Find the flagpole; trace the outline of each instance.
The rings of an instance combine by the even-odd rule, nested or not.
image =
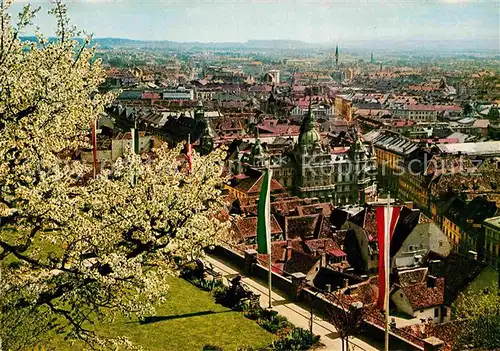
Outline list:
[[[269,307],[271,310],[272,306],[272,256],[271,258],[272,250],[272,238],[269,240],[270,244],[268,250],[269,250],[269,254],[268,259],[269,263],[268,280],[268,284],[269,292],[268,290],[269,300]],[[272,181],[272,169],[271,171],[268,163],[267,168],[267,169],[269,180],[269,194]],[[267,224],[267,229],[269,237],[271,237],[271,234],[270,213],[268,215],[269,220]],[[270,211],[270,207],[269,210]]]
[[[385,216],[385,239],[384,246],[386,246],[385,251],[384,258],[385,272],[385,288],[384,301],[385,307],[384,311],[385,315],[385,351],[389,351],[389,281],[390,259],[390,249],[386,249],[390,248],[390,230],[391,224],[392,214],[390,210],[390,192],[389,190],[387,201],[387,216]]]
[[[192,150],[190,136],[190,132],[188,135],[187,146],[186,144],[187,149],[188,165],[188,174],[190,174],[192,170]]]
[[[96,178],[97,170],[97,135],[96,137],[97,131],[97,119],[92,120],[92,145],[93,151],[92,149],[93,155],[93,178]]]

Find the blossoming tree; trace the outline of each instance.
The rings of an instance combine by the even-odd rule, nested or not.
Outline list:
[[[83,177],[93,172],[86,166],[77,161],[76,155],[82,147],[88,147],[88,136],[91,124],[114,98],[111,94],[99,94],[98,87],[104,80],[104,71],[99,61],[93,59],[94,49],[88,47],[88,42],[74,39],[79,34],[69,25],[64,4],[57,0],[52,11],[58,22],[57,40],[47,40],[39,34],[37,43],[20,41],[19,34],[34,18],[36,12],[27,5],[15,25],[7,13],[9,3],[2,1],[0,49],[0,333],[4,349],[20,349],[38,342],[47,332],[55,329],[69,337],[82,340],[90,345],[101,347],[128,342],[124,339],[108,339],[93,332],[91,324],[98,320],[108,320],[118,313],[143,315],[154,313],[154,304],[164,300],[168,289],[166,279],[192,251],[216,243],[227,227],[218,215],[222,204],[219,186],[225,181],[221,176],[220,153],[194,157],[192,173],[183,172],[183,160],[179,158],[180,146],[172,149],[162,146],[147,157],[130,153],[117,161],[110,170],[103,170],[94,180]]]

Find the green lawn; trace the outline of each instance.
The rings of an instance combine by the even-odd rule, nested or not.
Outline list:
[[[170,293],[168,301],[157,308],[156,321],[146,324],[140,324],[136,319],[132,320],[122,318],[110,325],[98,325],[99,332],[105,335],[114,336],[123,335],[128,337],[134,343],[142,346],[144,350],[202,350],[204,345],[209,344],[220,346],[225,350],[237,350],[238,346],[249,345],[255,347],[263,347],[270,344],[276,337],[262,328],[256,323],[244,317],[242,313],[233,311],[215,303],[210,293],[201,290],[181,278],[171,278],[170,283]],[[82,350],[82,348],[63,344],[63,341],[53,341],[45,346],[50,350]]]
[[[466,292],[482,292],[486,288],[490,288],[496,286],[498,279],[498,272],[492,267],[488,266],[481,272],[471,284],[467,287]]]

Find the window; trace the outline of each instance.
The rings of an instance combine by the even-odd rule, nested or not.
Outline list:
[[[434,317],[439,317],[439,308],[435,308],[434,313]]]
[[[443,241],[440,240],[439,242],[439,246],[442,247],[443,245]]]

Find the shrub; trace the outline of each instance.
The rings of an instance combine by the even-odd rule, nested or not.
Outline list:
[[[311,334],[308,330],[300,328],[294,328],[288,335],[272,343],[273,350],[282,351],[288,351],[307,350],[313,345],[319,341],[319,337]]]
[[[259,319],[262,313],[263,309],[259,307],[254,307],[256,308],[251,308],[245,311],[244,312],[245,317],[249,318],[247,319],[255,320]]]
[[[216,302],[222,305],[227,306],[228,293],[229,289],[229,288],[223,285],[219,285],[221,286],[217,286],[212,292]]]
[[[195,279],[201,280],[203,279],[204,273],[202,266],[197,263],[196,261],[193,261],[186,264],[181,268],[180,272],[180,276],[185,279],[191,281],[197,280]]]
[[[246,312],[251,310],[252,308],[250,301],[246,300],[240,300],[234,307],[233,309],[236,311]]]
[[[199,279],[198,281],[197,279],[197,284],[202,290],[207,291],[212,291],[214,287],[214,280],[203,279]]]
[[[260,317],[257,321],[259,325],[268,331],[274,334],[276,334],[284,329],[285,329],[291,326],[291,324],[286,317],[275,314],[274,314],[264,318]]]

